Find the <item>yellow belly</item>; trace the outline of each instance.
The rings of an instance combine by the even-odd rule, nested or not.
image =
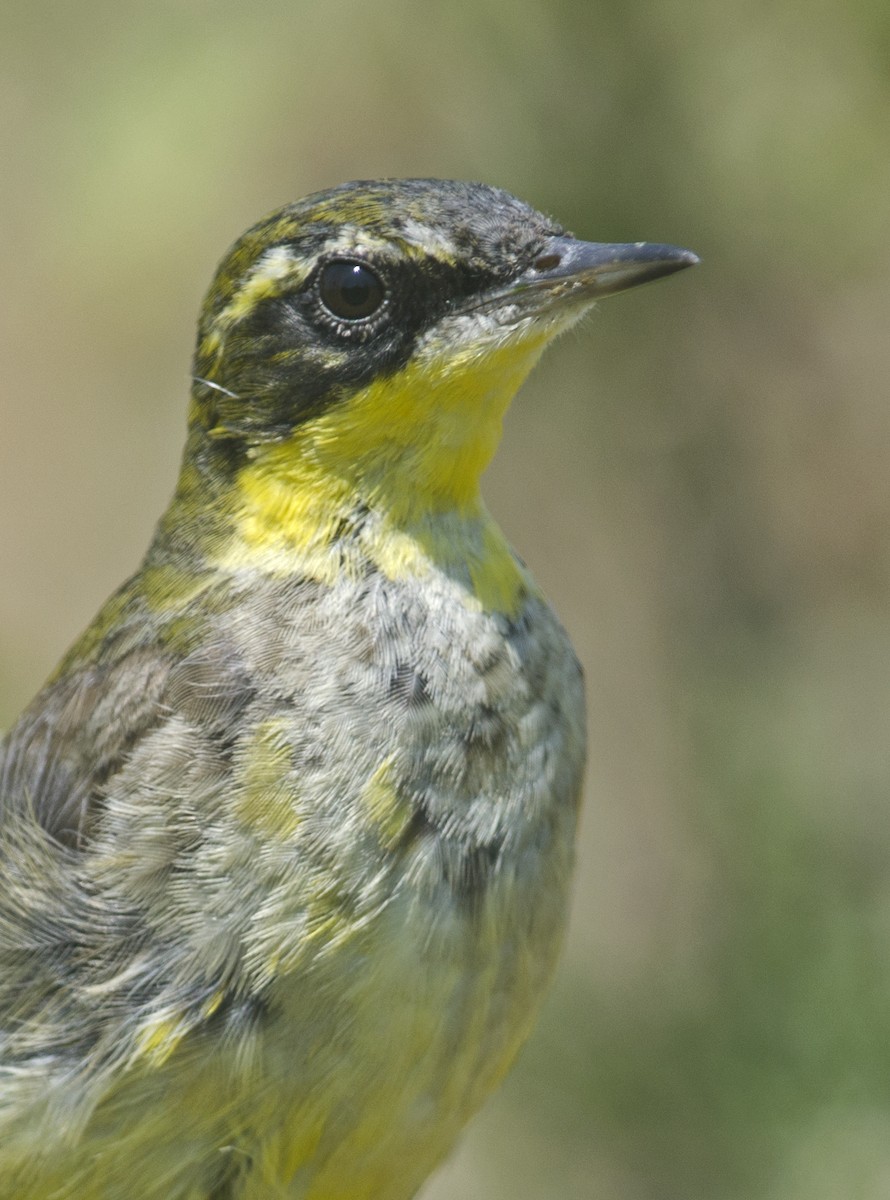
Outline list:
[[[277,989],[276,1010],[259,1032],[227,1041],[205,1034],[183,1039],[163,1062],[147,1057],[101,1100],[82,1132],[55,1127],[51,1138],[38,1138],[13,1168],[10,1145],[0,1151],[0,1198],[10,1200],[409,1200],[449,1149],[465,1123],[499,1081],[528,1034],[555,957],[566,898],[559,887],[534,896],[514,894],[518,879],[505,877],[476,911],[460,911],[444,894],[419,905],[416,893],[395,898],[371,928],[353,932],[312,976],[285,976]],[[65,1122],[67,1109],[60,1094],[57,1121]],[[52,1159],[41,1161],[43,1147],[52,1144]]]

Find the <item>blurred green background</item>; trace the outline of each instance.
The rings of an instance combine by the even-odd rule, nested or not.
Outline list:
[[[890,784],[888,572],[890,568],[890,337],[890,8],[885,3],[551,0],[251,0],[163,0],[156,4],[5,0],[0,17],[0,333],[4,379],[0,452],[0,726],[8,723],[111,589],[136,565],[174,482],[182,436],[195,313],[216,261],[240,230],[278,203],[348,178],[411,174],[482,179],[513,191],[593,240],[670,240],[696,249],[704,265],[678,278],[610,301],[544,362],[516,404],[487,489],[490,504],[562,614],[587,668],[592,749],[573,923],[559,979],[539,1029],[514,1074],[425,1194],[426,1200],[882,1200],[890,1194]]]

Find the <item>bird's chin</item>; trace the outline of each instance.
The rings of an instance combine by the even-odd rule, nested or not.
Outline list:
[[[450,361],[459,366],[471,360],[482,360],[505,352],[515,353],[517,361],[529,357],[533,362],[550,342],[575,324],[595,304],[591,298],[578,296],[549,304],[532,305],[502,300],[490,306],[476,306],[472,309],[450,314],[429,331],[415,349],[416,359],[429,361],[441,359],[444,368]]]

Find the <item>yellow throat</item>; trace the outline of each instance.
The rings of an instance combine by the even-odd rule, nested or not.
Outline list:
[[[363,550],[389,578],[422,573],[432,564],[449,569],[463,556],[469,567],[475,601],[483,607],[512,611],[523,582],[511,551],[482,505],[478,484],[499,443],[506,408],[550,339],[545,332],[484,350],[472,347],[457,355],[434,352],[419,356],[397,375],[378,379],[343,403],[300,425],[288,439],[257,445],[237,477],[234,527],[222,561],[229,567],[254,567],[286,575],[298,569],[326,582],[350,563],[331,551],[339,533],[363,505],[382,515],[382,522],[362,544]]]

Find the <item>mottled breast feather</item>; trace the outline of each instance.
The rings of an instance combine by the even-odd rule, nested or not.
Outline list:
[[[123,589],[126,637],[85,644],[10,732],[3,747],[5,898],[0,915],[0,1002],[21,1019],[0,1034],[5,1064],[24,1063],[44,1081],[25,1101],[14,1076],[0,1079],[0,1131],[26,1164],[16,1184],[24,1198],[35,1146],[51,1123],[91,1128],[92,1145],[129,1145],[126,1119],[107,1107],[106,1095],[138,1097],[158,1076],[171,1090],[209,1096],[187,1119],[173,1103],[175,1130],[158,1127],[157,1136],[189,1143],[195,1181],[226,1180],[227,1195],[252,1197],[248,1162],[279,1144],[281,1196],[321,1195],[326,1166],[361,1133],[349,1123],[355,1111],[404,1110],[404,1119],[380,1141],[381,1165],[400,1153],[397,1142],[421,1137],[412,1113],[437,1108],[428,1150],[405,1156],[426,1172],[508,1066],[530,1025],[552,969],[564,916],[584,743],[581,674],[563,629],[531,585],[513,617],[474,608],[463,584],[443,572],[395,581],[372,569],[327,584],[246,571],[215,580],[203,603],[151,613],[138,589]],[[238,1134],[208,1098],[219,1087],[275,1100],[274,1112]],[[314,1095],[325,1095],[323,1155],[304,1131]],[[129,1184],[109,1151],[100,1196],[123,1197]],[[16,886],[14,863],[23,853],[38,866],[44,890]],[[32,946],[41,944],[41,987],[34,988]],[[317,1165],[305,1179],[295,1165],[301,1149]],[[241,1147],[223,1171],[218,1146]],[[90,1168],[80,1162],[82,1194],[90,1197]],[[202,1058],[203,1037],[226,1051]]]

